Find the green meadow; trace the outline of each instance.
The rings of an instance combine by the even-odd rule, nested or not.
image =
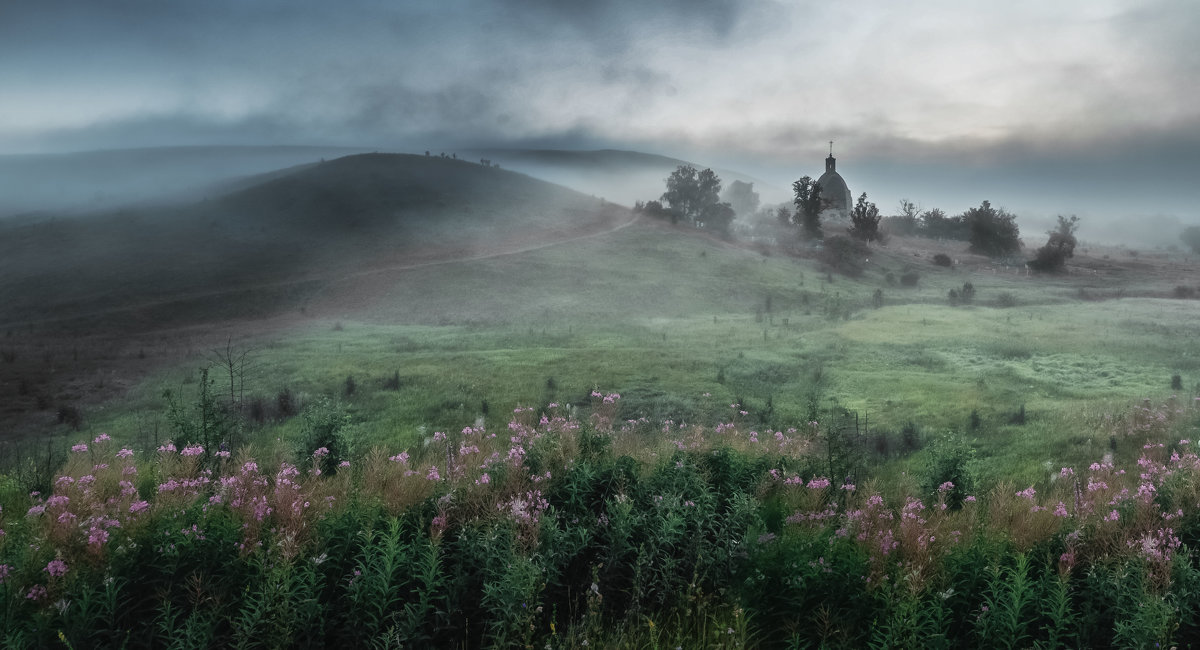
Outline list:
[[[262,227],[232,221],[145,234],[146,242],[219,231],[241,247],[214,276],[203,256],[225,245],[215,238],[189,260],[182,280],[135,261],[112,272],[147,282],[141,297],[89,292],[86,282],[44,302],[54,320],[9,323],[0,342],[0,384],[10,391],[0,466],[0,641],[7,647],[381,647],[714,648],[1189,647],[1200,640],[1200,568],[1191,549],[1200,543],[1200,301],[1193,299],[1197,259],[1174,251],[1080,250],[1062,274],[1043,275],[967,253],[964,244],[898,236],[849,260],[780,232],[779,239],[727,239],[468,162],[433,161],[445,181],[401,223],[372,192],[429,169],[421,158],[382,156],[306,168],[299,184],[266,185],[218,203],[252,208]],[[507,188],[495,211],[509,221],[542,193],[546,209],[502,238],[445,215],[489,214],[495,187]],[[0,289],[31,305],[48,289],[16,279]],[[109,287],[102,261],[59,272]],[[335,199],[294,216],[293,189]],[[366,173],[374,190],[340,191],[339,178]],[[345,205],[361,206],[345,233],[335,223]],[[579,222],[547,231],[547,219],[565,211]],[[328,257],[307,257],[289,246],[300,240]],[[478,192],[454,194],[456,173]],[[72,291],[90,296],[72,316]],[[196,289],[157,301],[183,284]]]
[[[249,369],[236,380],[239,395],[271,402],[286,388],[303,405],[324,397],[345,411],[363,444],[408,443],[439,430],[458,430],[481,419],[499,425],[516,407],[583,402],[593,388],[623,395],[621,417],[713,425],[731,417],[737,402],[760,429],[782,429],[843,408],[857,414],[864,435],[884,438],[891,448],[861,471],[884,476],[921,460],[895,451],[901,429],[913,425],[926,437],[961,431],[977,449],[984,478],[1004,477],[1030,483],[1046,479],[1047,468],[1093,460],[1105,453],[1111,432],[1098,423],[1150,399],[1157,403],[1176,393],[1193,395],[1200,379],[1200,324],[1195,300],[1117,296],[1120,286],[1093,281],[1092,296],[1076,276],[1027,276],[1013,269],[945,269],[885,246],[876,247],[863,275],[853,278],[825,272],[810,251],[799,256],[726,242],[646,220],[618,232],[517,254],[382,273],[369,281],[353,277],[325,288],[305,317],[282,332],[234,342],[233,350],[246,353]],[[152,425],[165,437],[163,388],[194,396],[199,368],[215,363],[215,351],[196,349],[191,357],[141,380],[126,397],[88,420],[88,431],[148,432]],[[269,419],[245,433],[251,438],[298,437],[304,424],[300,418]],[[366,307],[343,317],[322,316],[321,302],[352,303],[370,297]],[[946,292],[969,281],[977,291],[971,304],[951,306]],[[914,269],[921,276],[916,287],[902,286],[895,278]],[[214,391],[227,393],[229,379],[213,368]],[[1137,276],[1129,293],[1147,293],[1148,279]],[[1170,388],[1177,373],[1184,390]],[[1011,420],[1024,407],[1024,424]]]

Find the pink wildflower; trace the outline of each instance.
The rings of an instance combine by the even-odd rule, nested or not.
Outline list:
[[[50,561],[44,570],[52,577],[60,577],[66,574],[68,567],[61,559],[57,559]]]
[[[109,539],[109,534],[107,530],[93,526],[89,529],[88,542],[89,545],[98,547],[103,545]]]
[[[71,451],[75,453],[85,452],[88,451],[88,445],[85,443],[79,443],[71,446]]]
[[[191,445],[184,448],[180,453],[181,455],[186,457],[197,456],[204,454],[204,448],[200,445]]]
[[[312,454],[314,458],[321,458],[329,454],[329,450],[325,447],[320,447],[314,450]]]
[[[104,442],[110,441],[111,437],[106,433],[101,433],[92,441],[98,444]]]
[[[131,449],[123,448],[117,452],[116,456],[123,459],[132,457],[134,453]]]
[[[130,514],[136,514],[146,510],[149,506],[148,502],[144,500],[140,500],[134,502],[130,504],[129,509]]]

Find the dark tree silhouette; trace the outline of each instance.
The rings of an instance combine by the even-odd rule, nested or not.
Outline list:
[[[735,215],[729,204],[719,202],[721,183],[719,178],[710,168],[699,171],[689,165],[679,166],[666,180],[667,190],[661,197],[668,204],[674,221],[681,216],[706,227],[725,233]]]
[[[876,205],[867,201],[867,195],[864,191],[860,196],[850,215],[852,225],[849,232],[853,237],[863,241],[872,241],[879,239],[879,225],[881,216]]]
[[[797,216],[800,220],[806,236],[815,239],[820,239],[823,235],[821,228],[819,216],[823,205],[820,186],[810,176],[805,176],[793,183],[794,203],[797,209]]]
[[[1182,241],[1190,247],[1195,253],[1200,254],[1200,227],[1192,226],[1185,229],[1181,234]]]
[[[1039,272],[1057,272],[1062,270],[1067,259],[1073,257],[1073,252],[1077,242],[1074,234],[1078,226],[1079,217],[1073,216],[1068,219],[1059,214],[1057,228],[1048,232],[1049,238],[1046,244],[1037,250],[1035,259],[1029,262],[1028,266],[1032,269]]]
[[[993,208],[988,201],[983,201],[980,207],[970,209],[963,214],[963,220],[969,228],[970,251],[993,257],[1002,257],[1014,254],[1020,251],[1022,243],[1019,237],[1019,229],[1015,221],[1015,216],[1001,209]]]

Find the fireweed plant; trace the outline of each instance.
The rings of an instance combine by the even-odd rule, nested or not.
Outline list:
[[[738,404],[716,428],[618,419],[620,395],[593,392],[591,409],[517,407],[503,431],[476,426],[436,434],[420,447],[338,459],[325,447],[292,452],[280,444],[232,451],[166,443],[156,449],[131,451],[105,435],[75,443],[49,494],[15,492],[13,480],[0,481],[0,639],[5,647],[598,647],[1117,647],[1200,643],[1200,569],[1192,550],[1200,531],[1200,457],[1196,449],[1197,402],[1146,403],[1104,421],[1114,449],[1088,466],[1057,468],[1036,485],[997,484],[965,496],[953,482],[887,485],[825,475],[830,435],[817,420],[786,431],[753,430]],[[930,473],[946,473],[944,459],[934,458]]]

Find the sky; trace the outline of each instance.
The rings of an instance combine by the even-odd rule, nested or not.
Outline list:
[[[1192,0],[827,1],[717,0],[441,0],[436,1],[328,0],[2,0],[0,4],[0,154],[184,145],[339,145],[415,151],[461,147],[617,148],[656,153],[746,172],[763,180],[765,198],[780,200],[799,175],[820,175],[832,139],[840,170],[855,195],[865,191],[888,214],[901,197],[954,213],[988,199],[1039,223],[1063,212],[1106,220],[1144,218],[1200,224],[1200,46],[1200,4]]]

